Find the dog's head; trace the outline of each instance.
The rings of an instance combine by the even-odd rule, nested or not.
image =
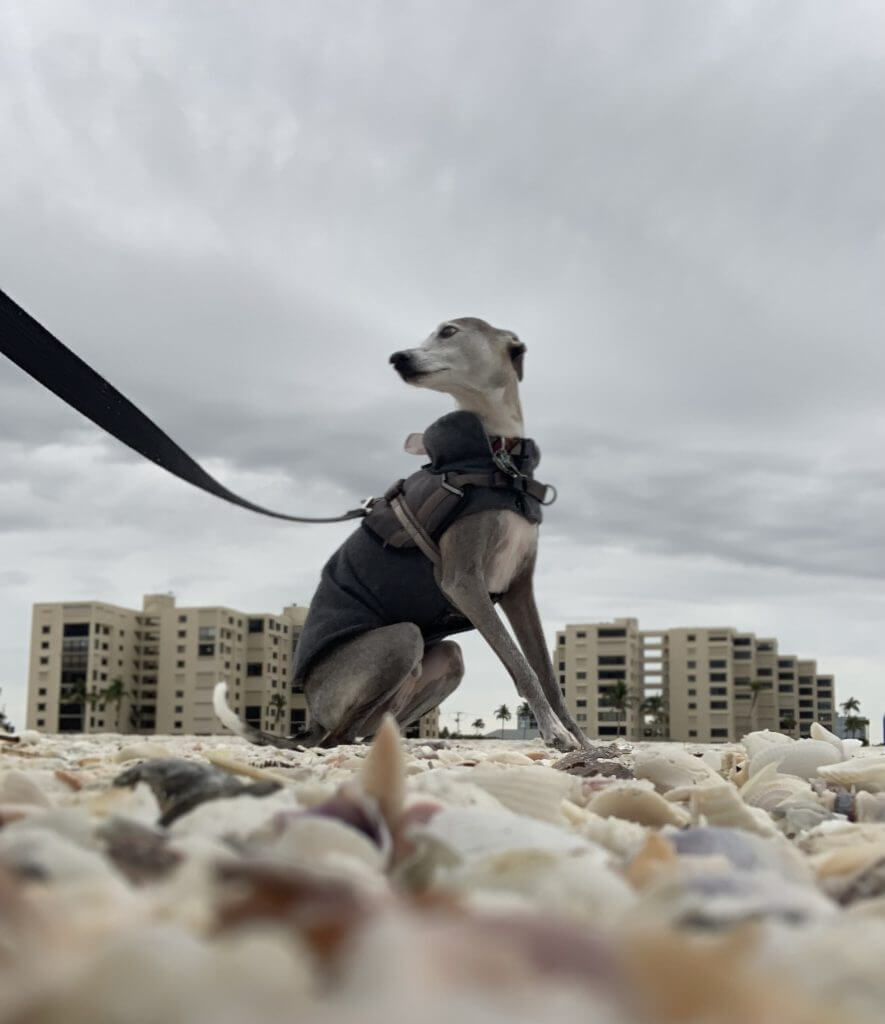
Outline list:
[[[456,395],[467,392],[490,392],[522,379],[525,346],[514,333],[494,327],[479,318],[466,317],[444,321],[420,347],[396,352],[390,357],[390,361],[403,380],[413,385]]]

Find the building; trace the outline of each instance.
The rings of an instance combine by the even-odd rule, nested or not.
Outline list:
[[[172,594],[145,594],[140,611],[100,602],[44,603],[33,606],[26,726],[50,732],[200,734],[225,733],[212,710],[212,692],[217,681],[227,680],[229,705],[247,722],[273,734],[287,736],[308,724],[304,693],[290,679],[295,647],[308,608],[290,604],[278,614],[247,612],[220,606],[178,607]],[[437,735],[438,712],[423,717],[414,728],[420,736]]]
[[[569,624],[557,633],[556,646],[553,652],[553,664],[566,704],[576,721],[590,737],[612,737],[620,735],[630,739],[639,739],[642,715],[640,709],[644,686],[641,636],[636,618],[624,618],[602,623]],[[619,694],[626,695],[626,701],[620,698]]]
[[[832,728],[835,703],[833,676],[817,673],[816,661],[779,653],[777,639],[740,631],[732,627],[683,627],[665,630],[640,630],[637,620],[628,618],[599,623],[571,624],[559,631],[552,661],[568,708],[590,737],[604,738],[623,734],[629,739],[670,739],[680,741],[716,742],[735,741],[750,731],[764,728],[798,737],[807,737],[813,720]]]

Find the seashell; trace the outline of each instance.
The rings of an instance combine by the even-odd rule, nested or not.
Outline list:
[[[183,858],[182,853],[171,848],[168,834],[161,829],[120,818],[112,818],[96,829],[96,837],[104,843],[106,856],[133,885],[162,878],[179,865]]]
[[[781,774],[777,763],[770,763],[746,782],[740,791],[740,796],[748,805],[761,808],[769,813],[784,800],[806,797],[812,799],[813,792],[809,784],[794,775]]]
[[[800,798],[798,801],[789,800],[778,805],[770,812],[782,834],[788,838],[792,839],[801,834],[810,831],[824,822],[834,819],[833,812],[818,800],[804,800]]]
[[[856,758],[824,766],[819,769],[818,774],[828,782],[871,792],[885,792],[885,756],[879,755],[874,757]]]
[[[815,740],[828,742],[832,745],[839,755],[840,761],[846,758],[843,742],[838,736],[817,722],[813,722],[810,727],[810,737]]]
[[[230,797],[215,797],[176,817],[169,826],[170,835],[177,837],[199,836],[211,839],[225,839],[240,843],[248,841],[253,834],[268,827],[275,815],[300,810],[291,792],[283,789],[257,800],[249,794]]]
[[[453,807],[473,807],[500,810],[504,805],[491,793],[471,781],[472,772],[459,772],[449,769],[439,769],[409,778],[409,798],[428,797],[446,806]]]
[[[145,781],[154,793],[160,806],[161,816],[158,823],[165,826],[205,801],[245,794],[255,797],[265,796],[279,789],[281,782],[265,780],[253,783],[245,783],[235,776],[203,763],[176,758],[159,758],[143,762],[124,771],[114,779],[114,786],[129,787]]]
[[[751,759],[762,750],[771,746],[790,745],[795,742],[792,738],[786,735],[768,730],[761,730],[747,734],[741,739],[741,743],[746,751],[748,758]]]
[[[712,749],[707,749],[701,752],[700,759],[718,774],[722,771],[723,763],[723,756],[719,751]]]
[[[13,769],[0,772],[0,804],[19,804],[47,808],[52,807],[52,802],[46,794],[29,774]]]
[[[848,823],[841,819],[825,822],[798,840],[796,845],[811,856],[862,843],[885,843],[885,825],[874,823]]]
[[[492,794],[502,805],[512,811],[539,820],[557,824],[566,824],[566,819],[561,808],[561,802],[573,794],[576,782],[570,775],[541,766],[502,768],[486,763],[464,774],[462,778]]]
[[[636,888],[643,888],[662,872],[675,865],[677,857],[673,844],[656,831],[649,834],[643,847],[624,870],[624,874],[628,881]]]
[[[583,777],[593,777],[598,776],[625,779],[633,778],[633,771],[622,761],[624,752],[615,745],[585,746],[569,753],[555,762],[553,768]]]
[[[98,853],[83,847],[53,830],[40,826],[40,818],[27,818],[4,827],[0,834],[0,866],[25,879],[44,881],[69,881],[96,877],[107,878],[112,875],[112,870],[106,860]]]
[[[441,852],[440,862],[451,865],[472,863],[519,851],[553,854],[568,854],[588,858],[592,863],[605,864],[609,859],[607,851],[583,837],[541,821],[522,817],[506,809],[491,810],[468,807],[449,807],[441,810],[426,823],[413,827],[408,834],[410,839],[432,845]]]
[[[531,766],[535,763],[531,758],[522,752],[509,750],[499,750],[488,753],[485,759],[488,762],[508,765],[521,766]]]
[[[638,749],[634,752],[634,774],[636,778],[648,778],[659,792],[664,793],[677,787],[719,785],[723,784],[720,776],[707,764],[678,747]]]
[[[681,857],[693,857],[698,858],[721,857],[728,861],[735,869],[747,871],[773,871],[796,881],[809,882],[813,877],[805,858],[789,843],[760,836],[746,830],[726,827],[708,826],[688,828],[677,832],[668,829],[662,832]]]
[[[818,880],[824,880],[839,876],[851,875],[863,869],[885,857],[885,842],[875,842],[873,843],[860,843],[842,847],[832,851],[817,856],[814,860],[814,869]]]
[[[609,851],[622,861],[635,857],[645,843],[650,833],[644,826],[615,817],[604,818],[565,799],[562,803],[563,811],[570,823],[581,835]]]
[[[635,908],[628,913],[625,921],[639,924],[652,921],[658,926],[706,928],[732,927],[742,922],[764,919],[779,920],[792,925],[829,919],[837,912],[835,906],[813,886],[788,879],[779,873],[771,871],[736,871],[731,867],[724,869],[681,871],[667,871],[651,882],[641,893]]]
[[[774,835],[776,830],[768,814],[758,808],[749,806],[742,800],[738,791],[732,785],[720,781],[719,785],[686,787],[668,792],[668,800],[688,800],[693,826],[702,822],[707,825],[740,828],[763,835]]]
[[[272,841],[255,850],[264,861],[273,861],[335,876],[351,876],[350,864],[354,862],[378,872],[384,871],[389,855],[390,843],[385,850],[362,832],[334,818],[308,813],[290,817],[281,833]]]
[[[113,756],[112,761],[119,763],[136,759],[167,758],[173,755],[167,746],[151,741],[141,741],[124,746]]]
[[[689,818],[685,811],[666,800],[654,790],[635,784],[614,784],[595,796],[587,805],[588,810],[605,818],[615,817],[652,827],[659,827],[670,824],[679,827],[688,824]]]
[[[361,768],[358,787],[364,794],[375,802],[389,830],[393,831],[403,810],[405,797],[405,759],[399,730],[395,718],[389,713],[384,716],[370,747],[369,752]]]
[[[287,781],[288,777],[258,766],[250,764],[237,758],[224,748],[216,748],[205,751],[204,755],[206,760],[214,766],[230,774],[243,776],[262,781],[272,781],[280,783]]]
[[[858,822],[885,822],[885,793],[871,793],[864,790],[856,794],[854,798],[854,810],[853,819]]]
[[[854,756],[864,748],[862,740],[853,737],[842,740],[842,745],[843,753],[845,758],[848,759]]]
[[[768,764],[775,763],[781,773],[794,775],[807,780],[817,775],[817,769],[821,766],[835,763],[839,756],[833,745],[823,740],[803,739],[787,745],[774,745],[762,750],[750,759],[749,777],[751,778]]]

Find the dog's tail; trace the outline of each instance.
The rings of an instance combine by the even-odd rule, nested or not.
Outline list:
[[[256,745],[266,745],[284,749],[301,749],[317,745],[326,735],[324,730],[314,729],[290,738],[270,734],[241,720],[227,704],[227,682],[221,681],[216,684],[213,694],[213,707],[216,716],[224,726],[236,734]]]

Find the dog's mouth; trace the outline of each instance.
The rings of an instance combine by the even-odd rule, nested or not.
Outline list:
[[[405,382],[412,383],[430,377],[442,371],[440,370],[420,370],[410,367],[398,367],[397,371],[401,377]]]

